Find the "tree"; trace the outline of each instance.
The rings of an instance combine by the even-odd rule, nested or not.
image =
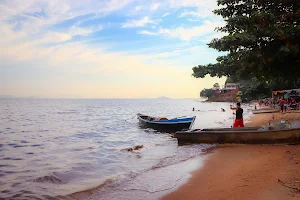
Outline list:
[[[226,79],[225,84],[230,83],[236,83],[240,81],[235,75],[232,75]]]
[[[203,89],[200,93],[200,97],[205,97],[209,98],[216,95],[215,94],[215,93],[213,89]]]
[[[218,5],[222,7],[214,11],[214,13],[223,17],[226,23],[225,26],[217,28],[217,30],[228,34],[220,39],[213,39],[207,46],[223,52],[227,52],[227,55],[218,57],[215,64],[199,65],[193,68],[193,76],[197,78],[203,78],[208,74],[219,77],[225,76],[229,77],[234,76],[238,79],[244,79],[255,78],[259,83],[277,88],[283,85],[287,88],[300,87],[300,1],[299,0],[218,0]]]
[[[271,92],[272,92],[266,84],[263,84],[258,81],[254,78],[252,79],[247,81],[247,83],[244,87],[240,88],[240,90],[242,93],[243,100],[244,99],[251,100],[258,99],[262,99],[270,96]]]

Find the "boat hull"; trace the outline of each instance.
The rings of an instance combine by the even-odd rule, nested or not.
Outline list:
[[[168,124],[164,125],[154,124],[142,122],[140,122],[140,127],[143,128],[149,128],[157,130],[163,132],[174,132],[186,129],[190,129],[189,128],[191,124],[192,123],[178,124]]]
[[[190,128],[193,123],[195,119],[195,117],[191,118],[192,120],[187,121],[175,122],[167,122],[153,121],[149,121],[142,118],[141,119],[141,115],[138,115],[139,123],[140,127],[143,128],[149,128],[154,129],[161,132],[175,133],[177,131],[186,130],[190,129]]]
[[[271,113],[281,112],[280,111],[280,109],[258,109],[256,110],[252,110],[252,113],[255,114]]]
[[[276,130],[267,131],[249,130],[243,130],[245,131],[240,130],[228,131],[230,130],[224,131],[204,131],[186,132],[182,131],[180,132],[176,132],[174,136],[178,139],[178,144],[193,143],[221,143],[219,144],[228,143],[254,144],[265,144],[288,143],[300,143],[300,129]]]

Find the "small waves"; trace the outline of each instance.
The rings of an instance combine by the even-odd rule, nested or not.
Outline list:
[[[0,169],[1,183],[0,198],[16,197],[14,199],[41,199],[62,198],[72,193],[97,186],[104,182],[104,186],[110,191],[117,188],[121,191],[145,191],[152,192],[173,187],[180,181],[182,174],[176,174],[171,166],[180,165],[194,159],[200,157],[209,146],[202,145],[178,146],[177,140],[169,135],[149,129],[140,129],[137,119],[133,119],[136,113],[143,113],[155,116],[165,116],[169,118],[177,116],[197,116],[194,128],[210,128],[218,126],[226,127],[232,125],[232,112],[221,112],[221,108],[226,108],[228,104],[204,104],[190,100],[170,100],[161,101],[148,99],[140,100],[67,100],[19,99],[17,100],[1,100],[0,107],[0,127],[0,158],[1,164]],[[143,184],[143,174],[150,174],[163,177],[160,182],[156,182],[156,186],[152,185],[149,178],[144,177],[145,182]],[[124,150],[139,145],[143,145],[142,149],[130,151]],[[170,181],[168,178],[172,173],[177,175]],[[142,186],[132,183],[127,185],[134,180]],[[193,107],[201,112],[192,112]],[[207,110],[217,110],[212,112]]]
[[[199,145],[183,146],[177,154],[172,156],[163,158],[156,164],[149,168],[143,170],[133,171],[118,176],[114,178],[107,179],[104,183],[99,186],[86,191],[79,192],[74,195],[86,196],[84,199],[120,199],[122,195],[120,193],[132,192],[137,193],[157,193],[169,190],[177,186],[177,182],[178,182],[183,178],[183,174],[178,170],[176,165],[181,165],[188,161],[198,157],[204,154],[210,149],[216,147],[216,145],[203,144]],[[137,154],[141,153],[137,151],[129,151],[130,153]],[[123,149],[124,152],[129,150],[127,149]],[[114,191],[121,191],[115,193]],[[155,180],[152,178],[155,177]],[[132,198],[136,199],[137,197]]]
[[[175,155],[168,157],[165,158],[159,161],[159,163],[158,163],[151,168],[151,169],[155,169],[165,167],[183,162],[197,157],[201,155],[209,149],[216,147],[214,146],[216,145],[202,144],[201,145],[197,145],[185,146],[181,148],[180,152],[179,152]]]

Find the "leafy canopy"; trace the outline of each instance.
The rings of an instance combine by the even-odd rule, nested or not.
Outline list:
[[[256,78],[259,82],[274,85],[279,88],[278,83],[284,83],[285,87],[299,87],[300,81],[299,79],[300,75],[300,0],[218,0],[218,5],[222,7],[214,11],[214,13],[223,17],[226,23],[224,27],[217,28],[217,30],[228,34],[220,39],[213,39],[207,46],[223,52],[227,52],[227,55],[218,57],[216,64],[199,65],[193,68],[193,76],[197,78],[202,78],[209,73],[212,77],[233,76],[243,79]]]
[[[204,89],[200,92],[200,96],[202,97],[206,97],[209,98],[215,96],[215,91],[212,89]]]

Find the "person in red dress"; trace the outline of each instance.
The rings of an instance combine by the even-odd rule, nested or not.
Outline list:
[[[243,108],[242,110],[241,105],[238,101],[236,108],[230,107],[232,110],[236,110],[236,118],[234,122],[234,128],[240,127],[244,127],[243,118]]]

